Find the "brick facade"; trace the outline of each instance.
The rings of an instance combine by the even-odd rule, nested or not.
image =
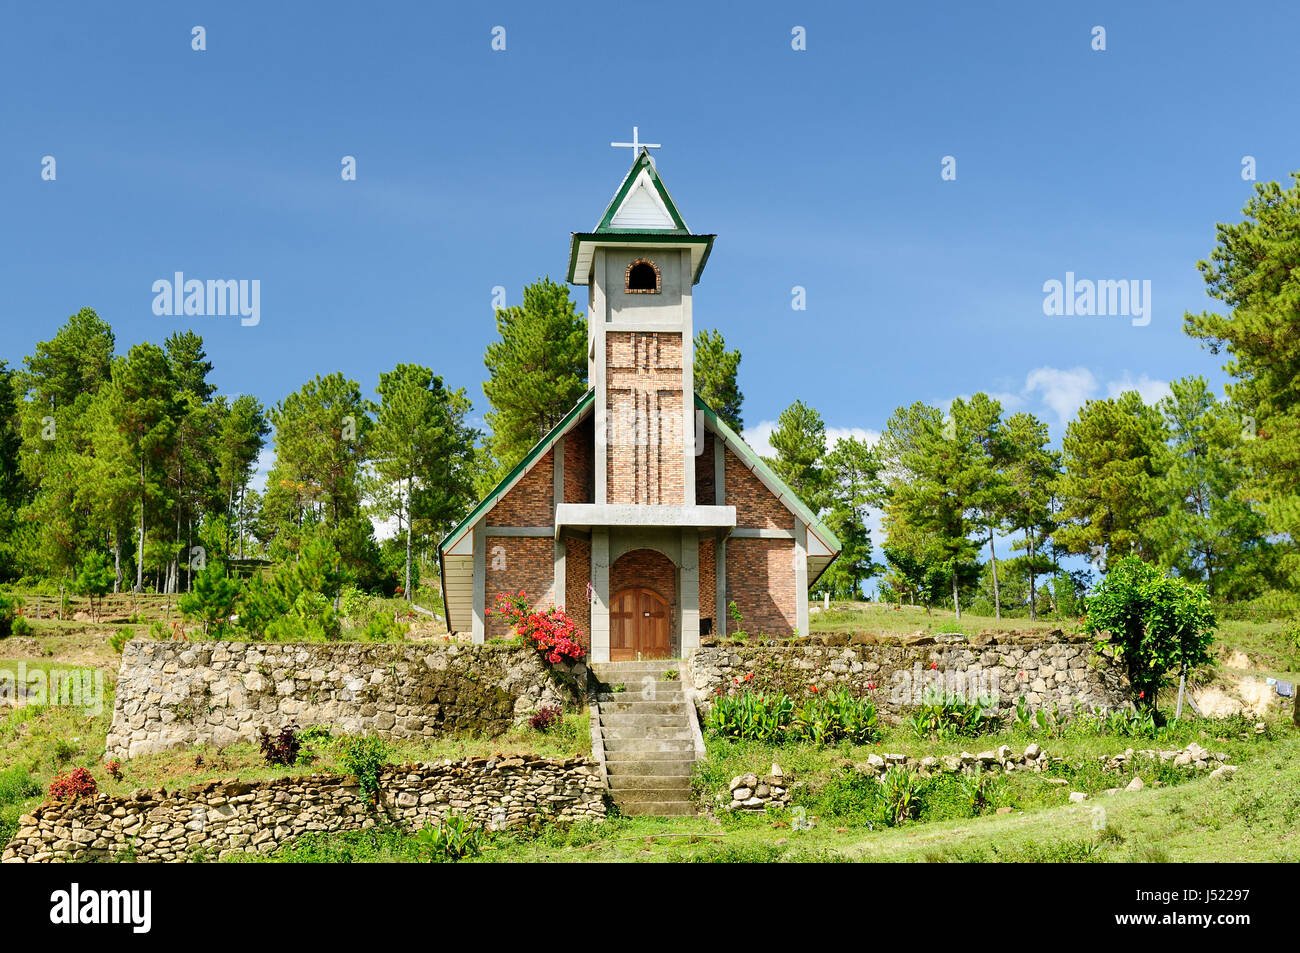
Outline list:
[[[775,497],[729,448],[725,456],[725,504],[737,507],[737,527],[793,529],[795,525],[795,517],[780,500]]]
[[[735,601],[743,617],[743,628],[751,635],[787,636],[793,634],[797,621],[793,540],[781,540],[731,537],[726,544],[727,602]],[[728,618],[727,633],[737,630],[734,622]]]
[[[565,539],[566,553],[565,582],[566,591],[564,608],[582,631],[582,643],[589,651],[591,643],[591,607],[587,591],[587,587],[591,578],[591,548],[589,540],[568,535]]]
[[[509,537],[487,536],[486,541],[486,575],[485,592],[486,606],[490,609],[494,607],[497,594],[503,592],[516,593],[523,589],[534,609],[545,609],[556,603],[554,595],[554,554],[553,541],[547,537]],[[498,638],[507,636],[507,626],[496,614],[489,614],[487,618],[486,638]]]
[[[590,414],[581,421],[564,437],[564,502],[575,503],[594,503],[594,414]]]
[[[683,450],[685,406],[683,388],[683,351],[681,333],[610,331],[606,336],[607,411],[606,426],[607,456],[607,501],[611,503],[684,504],[685,498]]]
[[[713,539],[701,536],[699,543],[699,589],[698,604],[702,633],[704,629],[704,619],[714,620],[716,613],[716,576],[715,543]],[[718,632],[717,623],[715,619],[712,631]]]
[[[704,436],[702,453],[696,457],[695,472],[695,504],[711,506],[716,504],[715,494],[714,435],[706,430]]]
[[[488,513],[488,526],[523,527],[553,526],[554,506],[553,452],[542,456],[529,471]]]

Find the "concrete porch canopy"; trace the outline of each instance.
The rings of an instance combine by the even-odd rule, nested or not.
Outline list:
[[[563,503],[556,506],[555,523],[555,536],[559,537],[563,529],[589,531],[595,528],[656,528],[731,529],[736,526],[737,519],[735,506],[572,503]]]

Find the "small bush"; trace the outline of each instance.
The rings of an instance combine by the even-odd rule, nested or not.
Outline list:
[[[532,729],[544,733],[548,732],[562,723],[563,717],[562,709],[557,706],[545,706],[532,715],[529,722]]]
[[[933,691],[928,692],[912,716],[905,719],[906,724],[921,738],[943,739],[956,736],[973,737],[995,731],[1000,725],[1000,719],[991,700],[981,698],[971,702],[959,694]]]
[[[364,794],[370,802],[374,803],[377,797],[381,772],[388,763],[390,752],[388,746],[379,738],[372,736],[349,738],[344,749],[343,762],[345,768],[356,777]]]
[[[15,765],[0,771],[0,806],[19,803],[40,793],[40,785],[30,773],[19,765]]]
[[[13,619],[11,626],[11,632],[13,636],[20,637],[29,636],[32,634],[33,628],[24,616],[19,615]]]
[[[454,862],[469,856],[476,856],[481,853],[484,836],[482,828],[459,814],[453,813],[439,825],[427,824],[414,835],[415,842],[427,861],[432,863],[443,862]]]
[[[134,629],[126,627],[113,632],[108,641],[110,646],[116,653],[121,654],[123,653],[126,643],[133,639],[135,634]]]
[[[115,758],[105,763],[105,769],[111,778],[117,781],[122,780],[123,775],[120,762]]]
[[[297,725],[287,725],[272,735],[265,727],[259,729],[259,743],[261,752],[268,765],[290,766],[296,763],[301,743],[297,736],[298,730]]]
[[[92,774],[84,767],[75,768],[70,774],[58,774],[51,783],[47,793],[50,799],[59,802],[68,802],[75,801],[81,798],[93,798],[97,793],[97,784]]]

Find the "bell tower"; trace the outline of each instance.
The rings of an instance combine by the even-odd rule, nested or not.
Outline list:
[[[697,428],[694,404],[692,288],[699,279],[716,236],[691,234],[662,182],[647,148],[641,146],[632,166],[593,232],[573,234],[567,280],[588,287],[589,379],[595,391],[594,503],[680,506],[694,504]]]

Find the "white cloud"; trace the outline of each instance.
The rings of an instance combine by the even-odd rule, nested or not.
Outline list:
[[[1097,383],[1095,375],[1086,368],[1078,367],[1067,370],[1043,366],[1030,371],[1026,378],[1024,392],[1028,395],[1041,394],[1041,402],[1055,412],[1061,425],[1068,422],[1082,404],[1096,393]]]
[[[751,427],[746,427],[742,433],[742,437],[746,443],[760,455],[766,457],[772,456],[774,452],[770,445],[769,440],[776,427],[776,421],[767,420]]]
[[[1136,390],[1145,404],[1152,405],[1161,399],[1171,394],[1169,382],[1152,378],[1143,372],[1135,382],[1130,373],[1126,370],[1121,378],[1107,383],[1108,397],[1114,398],[1127,391]]]

